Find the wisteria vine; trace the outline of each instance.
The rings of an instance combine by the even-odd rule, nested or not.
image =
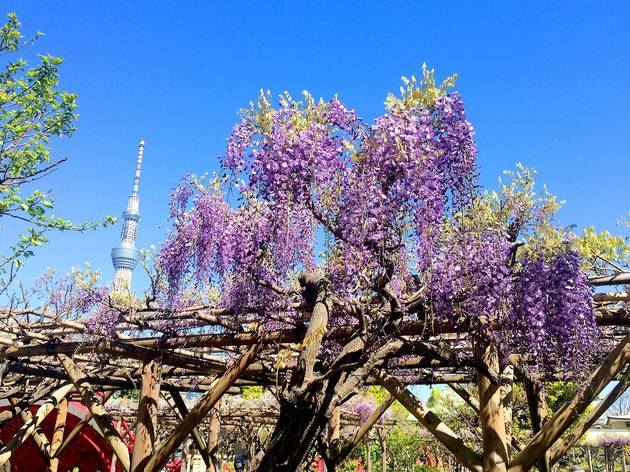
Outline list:
[[[386,113],[369,125],[338,99],[315,101],[308,93],[298,102],[285,93],[276,108],[263,93],[231,131],[221,162],[223,173],[208,181],[188,176],[172,193],[173,232],[160,251],[158,262],[169,282],[169,303],[176,304],[177,296],[187,284],[212,285],[220,291],[219,302],[236,313],[255,313],[262,326],[270,321],[264,315],[291,307],[298,270],[318,270],[329,279],[338,300],[352,301],[374,293],[377,282],[385,277],[396,296],[403,300],[412,293],[423,302],[424,316],[472,324],[474,330],[496,339],[504,353],[529,353],[531,360],[552,369],[575,369],[594,352],[598,334],[590,301],[590,291],[577,254],[564,230],[553,227],[550,204],[533,199],[530,187],[497,197],[482,193],[478,188],[474,132],[459,94],[446,90],[452,79],[438,88],[426,72],[422,82],[409,85],[400,98],[389,97]],[[344,312],[336,312],[332,322],[343,320]]]

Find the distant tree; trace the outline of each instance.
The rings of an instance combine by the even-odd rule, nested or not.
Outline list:
[[[46,233],[55,230],[62,231],[66,230],[81,231],[98,227],[99,222],[76,224],[66,219],[53,215],[54,202],[49,192],[39,190],[36,183],[56,170],[66,159],[51,159],[50,138],[69,136],[75,131],[74,123],[77,117],[76,94],[60,91],[58,69],[63,59],[50,55],[39,55],[39,65],[32,67],[17,55],[22,48],[32,45],[43,33],[38,32],[28,39],[21,34],[21,24],[14,13],[9,13],[7,22],[0,30],[0,55],[5,57],[4,66],[0,73],[0,231],[10,221],[23,224],[25,231],[12,246],[0,248],[0,275],[8,274],[8,280],[12,279],[24,260],[33,254],[33,248],[47,243]],[[116,220],[107,216],[103,223],[108,224]]]
[[[630,415],[630,391],[626,391],[611,407],[608,412],[613,415]]]

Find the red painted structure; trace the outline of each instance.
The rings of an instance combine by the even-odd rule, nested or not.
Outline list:
[[[68,446],[61,452],[60,459],[59,472],[72,472],[74,467],[78,467],[80,472],[110,472],[112,456],[112,450],[100,433],[88,423]],[[31,436],[29,439],[15,450],[10,460],[11,472],[47,472],[47,464]],[[86,408],[78,402],[70,401],[64,434],[64,440],[87,412]],[[0,440],[4,444],[10,440],[24,423],[18,415],[0,427]],[[47,438],[51,440],[56,418],[56,408],[44,420],[40,426]],[[38,407],[36,404],[29,409],[33,414],[37,411]],[[9,406],[0,406],[0,411],[8,410]],[[121,472],[122,470],[118,464],[116,471]]]

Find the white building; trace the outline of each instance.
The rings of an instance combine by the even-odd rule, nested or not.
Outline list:
[[[630,442],[630,416],[626,415],[620,416],[610,415],[603,421],[599,421],[592,426],[584,435],[582,442],[586,444],[597,444],[602,438],[627,438]]]

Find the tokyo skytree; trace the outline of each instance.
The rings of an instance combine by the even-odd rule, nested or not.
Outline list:
[[[111,250],[111,257],[115,271],[113,284],[114,290],[125,290],[130,289],[133,270],[136,266],[140,258],[140,251],[135,248],[138,223],[140,218],[139,205],[139,197],[138,193],[141,171],[144,147],[144,142],[142,139],[139,144],[136,168],[134,178],[132,191],[129,197],[126,211],[123,214],[124,221],[122,226],[120,244]]]

